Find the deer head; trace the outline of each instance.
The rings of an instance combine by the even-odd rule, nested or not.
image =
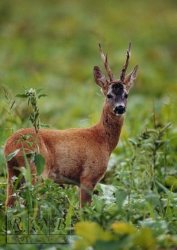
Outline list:
[[[107,77],[103,74],[98,66],[94,66],[94,77],[97,85],[101,86],[102,91],[106,97],[106,104],[109,105],[111,112],[116,115],[119,116],[125,113],[126,109],[128,94],[131,87],[132,87],[137,75],[138,66],[136,65],[132,71],[127,76],[126,73],[130,57],[130,54],[131,44],[130,42],[126,55],[126,60],[121,72],[119,79],[115,79],[109,65],[107,53],[106,56],[102,50],[100,43],[99,46],[101,56],[107,75]]]

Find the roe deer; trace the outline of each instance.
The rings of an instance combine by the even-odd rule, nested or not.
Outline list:
[[[16,132],[7,140],[4,151],[5,157],[16,150],[18,151],[15,156],[7,161],[8,178],[6,206],[13,206],[14,202],[14,198],[13,194],[14,190],[13,185],[14,176],[18,178],[21,166],[25,166],[24,153],[28,156],[32,149],[34,152],[38,150],[45,159],[45,166],[41,176],[53,179],[57,184],[68,183],[77,184],[80,188],[80,204],[81,208],[86,202],[91,202],[91,193],[96,185],[104,175],[106,170],[111,153],[117,145],[123,124],[124,114],[126,110],[128,93],[136,78],[138,66],[136,66],[130,74],[126,75],[126,71],[128,66],[130,55],[130,44],[126,56],[126,61],[121,71],[120,78],[116,80],[113,75],[108,62],[108,57],[104,54],[100,44],[99,46],[100,52],[108,78],[103,74],[98,66],[94,66],[93,72],[96,84],[100,86],[105,98],[104,104],[100,120],[96,125],[88,128],[79,128],[62,130],[44,129],[39,129],[37,134],[33,128],[28,128],[22,129]],[[35,146],[28,143],[25,144],[20,142],[19,138],[26,135],[30,135],[30,141],[37,142]],[[32,173],[34,183],[35,182],[36,170],[34,161],[33,162],[30,158],[29,163]]]

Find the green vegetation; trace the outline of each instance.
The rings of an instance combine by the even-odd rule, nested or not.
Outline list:
[[[176,125],[177,115],[176,111],[177,101],[177,76],[176,65],[177,53],[176,10],[177,4],[175,0],[161,1],[140,1],[119,1],[113,0],[105,1],[33,0],[29,1],[15,0],[1,0],[0,6],[0,124],[0,249],[31,249],[69,249],[82,250],[92,246],[94,250],[115,249],[174,249],[177,245],[177,153],[177,129]],[[5,212],[6,182],[6,168],[3,153],[3,147],[7,138],[18,128],[33,126],[38,130],[39,126],[45,124],[52,128],[86,127],[92,125],[99,119],[103,101],[103,97],[93,80],[92,71],[94,65],[102,65],[98,50],[98,43],[101,42],[104,51],[108,52],[109,59],[114,73],[118,75],[125,58],[125,53],[130,40],[132,44],[132,54],[129,69],[139,63],[139,74],[134,88],[130,94],[125,122],[118,147],[112,154],[107,174],[95,190],[92,205],[80,210],[76,187],[70,186],[59,187],[50,180],[39,180],[35,186],[31,184],[28,168],[22,171],[22,175],[26,180],[26,185],[15,193],[17,200],[16,206]],[[38,244],[21,245],[9,244],[5,245],[6,238],[3,234],[7,230],[9,234],[19,234],[18,241],[22,243],[27,242],[33,242]],[[29,98],[29,89],[34,90],[35,100],[30,98],[32,106],[27,104],[26,99],[18,98],[17,94],[26,93],[24,97]],[[43,160],[38,153],[36,159],[39,174],[41,172]],[[17,243],[17,236],[8,235],[8,243]],[[41,98],[40,88],[48,97]],[[27,201],[26,207],[23,201]]]

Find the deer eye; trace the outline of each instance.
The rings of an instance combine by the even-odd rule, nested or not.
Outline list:
[[[114,97],[110,94],[107,94],[107,98],[110,99]]]
[[[124,96],[127,100],[128,97],[128,94],[126,92]]]

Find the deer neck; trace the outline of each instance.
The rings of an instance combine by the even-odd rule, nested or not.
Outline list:
[[[124,119],[124,117],[122,116],[116,116],[111,112],[109,107],[108,107],[105,102],[102,113],[100,121],[98,125],[102,127],[102,130],[105,136],[106,140],[108,144],[109,152],[111,153],[116,146],[119,140],[120,135]]]

